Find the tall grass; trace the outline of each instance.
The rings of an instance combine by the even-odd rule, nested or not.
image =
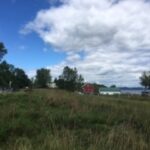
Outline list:
[[[0,95],[0,150],[70,150],[150,150],[150,99],[137,96],[89,96],[79,95],[58,90],[34,90],[33,92],[25,93],[23,92],[5,95]]]

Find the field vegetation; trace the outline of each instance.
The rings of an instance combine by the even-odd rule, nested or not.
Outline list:
[[[59,90],[40,90],[33,90],[35,91],[12,93],[14,94],[0,94],[0,150],[150,150],[150,100],[148,97],[132,96],[100,96],[80,95]]]

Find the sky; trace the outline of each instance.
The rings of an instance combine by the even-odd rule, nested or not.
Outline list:
[[[131,87],[140,86],[139,81],[142,72],[150,70],[150,4],[149,0],[0,0],[0,41],[4,42],[5,45],[8,50],[8,53],[5,57],[6,60],[17,67],[23,68],[30,77],[34,76],[37,69],[44,67],[50,69],[53,77],[56,77],[61,74],[63,69],[65,66],[76,67],[81,75],[82,74],[86,82],[92,82],[109,85],[115,84],[118,86],[129,86]]]

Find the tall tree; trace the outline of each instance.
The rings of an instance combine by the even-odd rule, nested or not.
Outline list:
[[[61,89],[65,89],[69,91],[73,91],[78,90],[80,89],[84,81],[83,77],[80,75],[79,76],[76,68],[73,68],[73,69],[67,66],[66,67],[65,66],[61,75],[60,75],[58,80],[55,80],[57,86]]]
[[[8,88],[9,87],[9,83],[13,80],[13,73],[15,68],[14,67],[14,66],[9,64],[5,61],[3,61],[0,65],[0,87],[3,88]]]
[[[5,61],[3,61],[0,65],[0,88],[9,88],[18,89],[23,88],[27,86],[30,86],[30,82],[31,83],[28,77],[22,69],[17,68],[16,69],[13,65],[9,64]]]
[[[31,85],[31,82],[27,75],[25,74],[24,70],[20,69],[21,68],[17,68],[15,69],[13,75],[14,73],[14,78],[12,82],[12,86],[16,89],[18,89],[26,87]]]
[[[143,72],[142,76],[140,77],[141,85],[145,87],[146,88],[150,89],[150,71],[146,71],[148,72]]]
[[[7,50],[2,42],[0,42],[0,62],[3,57],[7,52]]]
[[[93,86],[95,90],[94,89],[94,93],[95,95],[99,94],[99,89],[101,88],[105,88],[106,86],[102,84],[100,84],[94,83]]]
[[[78,75],[78,77],[76,83],[76,89],[79,91],[83,90],[82,89],[83,84],[84,86],[84,79],[82,75]]]
[[[16,69],[13,65],[9,64],[5,61],[4,61],[0,63],[0,88],[13,88],[17,89],[22,88],[26,86],[29,86],[31,82],[30,81],[28,78],[28,77],[22,69],[17,68]],[[1,61],[3,57],[7,52],[7,50],[2,42],[0,42],[0,61]]]
[[[47,88],[49,83],[51,82],[51,77],[50,70],[44,68],[40,68],[42,69],[37,70],[36,76],[36,80],[35,83],[37,87],[42,88]]]

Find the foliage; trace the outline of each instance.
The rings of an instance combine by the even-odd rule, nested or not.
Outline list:
[[[17,68],[16,69],[13,65],[9,64],[5,61],[4,61],[0,63],[0,88],[5,89],[5,88],[8,89],[8,88],[19,89],[30,85],[31,83],[29,79],[28,78],[28,77],[22,69]],[[0,42],[0,61],[7,52],[7,50],[2,42]]]
[[[49,83],[51,82],[51,79],[50,70],[44,68],[40,68],[42,69],[37,70],[36,76],[36,80],[35,83],[37,87],[42,88],[47,88]]]
[[[94,83],[93,85],[94,89],[94,94],[98,95],[99,93],[99,89],[102,88],[107,87],[105,85],[101,84]]]
[[[56,86],[57,85],[60,89],[64,89],[70,91],[80,90],[84,82],[84,80],[82,76],[83,75],[79,75],[76,68],[72,68],[74,69],[68,67],[67,65],[65,68],[64,66],[63,72],[59,77],[59,79],[55,79]]]
[[[13,78],[14,74],[13,74],[15,69],[14,66],[9,64],[5,61],[3,61],[0,65],[0,87],[3,88],[8,88],[9,86],[9,82],[13,80]]]
[[[82,87],[84,83],[84,79],[82,75],[78,75],[76,82],[76,90],[81,91],[82,89]]]
[[[2,42],[0,42],[0,62],[3,57],[7,52],[7,50]]]
[[[115,85],[111,85],[110,88],[117,88],[117,86]]]
[[[58,90],[43,90],[39,89],[28,93],[21,92],[8,95],[0,95],[0,149],[5,150],[76,150],[150,150],[150,103],[149,98],[145,98],[138,96],[97,96],[75,95],[77,94]]]
[[[0,65],[0,88],[12,88],[17,89],[25,87],[30,85],[30,81],[25,73],[22,69],[17,68],[16,69],[13,65],[9,64],[5,61],[3,61]]]
[[[143,72],[142,76],[140,77],[141,83],[141,85],[145,87],[145,88],[149,88],[150,90],[150,71],[146,71],[148,72]]]
[[[19,89],[29,86],[31,86],[31,82],[28,78],[28,77],[22,69],[16,68],[14,71],[14,79],[12,83],[12,85],[15,89]]]

